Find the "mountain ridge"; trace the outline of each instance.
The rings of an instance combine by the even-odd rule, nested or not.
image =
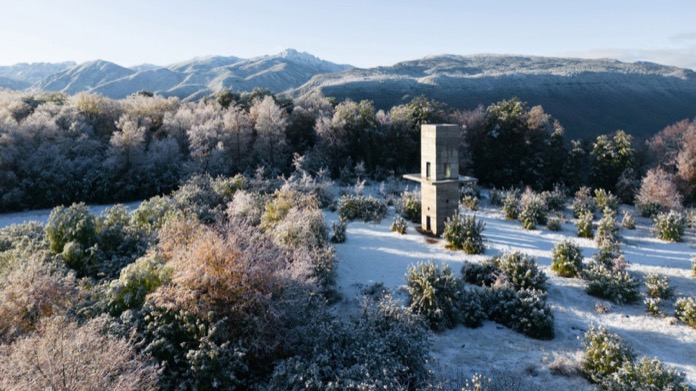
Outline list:
[[[469,109],[516,96],[532,105],[542,105],[548,113],[559,119],[571,136],[589,136],[624,129],[641,137],[653,134],[668,124],[696,115],[696,74],[693,70],[645,62],[628,63],[612,59],[587,59],[515,55],[481,54],[464,56],[451,54],[437,55],[399,62],[391,66],[360,68],[325,61],[309,53],[288,49],[279,53],[246,59],[234,56],[203,56],[167,65],[142,64],[128,68],[103,60],[97,60],[78,64],[67,62],[56,64],[36,63],[37,70],[32,71],[31,64],[18,64],[8,67],[0,67],[0,88],[34,91],[55,91],[73,94],[79,92],[97,93],[113,98],[123,98],[144,89],[166,97],[177,97],[183,100],[196,100],[228,88],[238,92],[262,88],[296,97],[319,93],[339,99],[372,100],[378,109],[387,109],[421,95],[449,104],[452,108]],[[3,75],[40,75],[52,69],[59,70],[32,84]]]

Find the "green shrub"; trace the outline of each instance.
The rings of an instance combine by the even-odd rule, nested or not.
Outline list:
[[[128,309],[133,309],[141,307],[145,301],[145,296],[167,282],[171,279],[171,269],[165,265],[164,261],[156,255],[152,254],[141,258],[121,270],[119,278],[111,282],[108,287],[106,293],[109,311],[114,315],[118,315]]]
[[[591,238],[594,236],[593,231],[593,219],[594,217],[592,212],[587,211],[581,213],[576,221],[578,237],[587,238]]]
[[[560,186],[556,185],[552,191],[545,191],[541,193],[541,197],[548,210],[557,211],[562,211],[565,207],[567,199],[564,189]]]
[[[670,211],[668,214],[662,213],[657,215],[654,221],[654,230],[657,237],[662,240],[674,242],[680,242],[685,229],[685,219],[683,214],[674,211]]]
[[[619,202],[617,197],[610,192],[603,189],[595,189],[595,204],[598,209],[603,209],[608,208],[614,211],[618,210]]]
[[[83,203],[79,203],[67,207],[60,206],[53,209],[50,214],[46,228],[46,232],[49,243],[49,249],[55,253],[59,253],[63,252],[64,246],[70,242],[75,242],[79,244],[84,248],[88,248],[96,243],[96,218],[89,211],[88,207]]]
[[[387,206],[385,202],[372,197],[367,197],[360,195],[345,195],[339,198],[337,210],[340,218],[349,221],[360,219],[366,222],[380,222],[387,212]]]
[[[511,220],[518,220],[520,205],[519,194],[517,190],[511,191],[506,192],[503,198],[503,210],[506,219]]]
[[[487,319],[487,315],[484,309],[480,295],[474,290],[462,288],[461,295],[458,300],[458,309],[460,318],[463,325],[470,328],[480,327],[485,319]]]
[[[467,283],[482,286],[491,286],[496,280],[498,272],[498,262],[497,264],[498,256],[484,260],[482,263],[474,263],[465,261],[462,267],[461,272],[463,280]]]
[[[574,217],[578,218],[586,212],[593,213],[596,207],[594,199],[589,192],[591,191],[589,187],[581,187],[576,193],[572,206]]]
[[[655,216],[662,210],[662,206],[659,202],[653,201],[636,201],[635,206],[639,213],[643,217],[651,217]]]
[[[459,300],[461,293],[461,284],[446,264],[441,268],[431,261],[421,263],[409,267],[406,276],[407,288],[409,295],[409,306],[413,312],[424,316],[433,330],[439,331],[454,327],[459,321]]]
[[[419,191],[415,190],[413,191],[404,191],[401,196],[399,204],[400,213],[402,217],[409,221],[416,223],[421,223],[421,195]]]
[[[663,362],[656,358],[651,358],[643,357],[636,363],[625,361],[614,375],[600,386],[609,391],[632,391],[636,390],[647,391],[662,391],[666,390],[675,391],[688,391],[693,390],[686,382],[684,373],[680,372],[675,368],[671,366],[665,366]]]
[[[596,263],[587,268],[583,273],[583,278],[589,282],[586,290],[589,295],[610,300],[615,303],[620,304],[634,303],[639,297],[639,282],[625,270],[612,270],[601,264]]]
[[[446,221],[443,236],[447,242],[448,248],[465,250],[463,251],[468,254],[479,254],[483,253],[484,249],[482,233],[485,227],[485,223],[481,221],[477,221],[475,216],[465,216],[461,217],[457,212],[454,216]]]
[[[659,317],[663,317],[665,314],[660,307],[662,299],[658,297],[648,297],[644,299],[644,303],[646,307],[646,312],[653,316]]]
[[[161,228],[167,218],[177,210],[171,198],[156,196],[142,202],[138,208],[130,215],[130,225],[136,229],[152,234]]]
[[[554,327],[554,316],[546,301],[547,295],[545,291],[534,289],[526,289],[516,290],[510,285],[497,287],[487,288],[487,295],[485,307],[490,319],[525,335],[532,338],[546,340],[551,339],[555,336]]]
[[[528,289],[534,289],[542,291],[546,291],[546,285],[547,277],[543,271],[539,269],[534,257],[516,251],[506,253],[496,259],[498,268],[498,279],[500,283],[510,283],[515,290]]]
[[[404,308],[388,296],[377,303],[368,303],[359,317],[348,320],[315,321],[300,338],[300,347],[287,358],[274,367],[268,386],[262,389],[295,391],[308,390],[314,391],[426,389],[424,382],[428,375],[427,362],[429,354],[428,335],[421,318]]]
[[[529,230],[533,229],[538,225],[542,225],[546,224],[547,216],[547,208],[543,198],[529,189],[527,189],[521,198],[520,205],[520,210],[518,218],[522,223],[523,228]]]
[[[626,211],[623,214],[621,225],[623,227],[630,230],[634,230],[636,227],[636,222],[634,217],[630,212]]]
[[[479,206],[479,198],[474,196],[468,195],[463,195],[461,198],[461,204],[463,205],[470,210],[475,211],[477,211]]]
[[[493,187],[494,188],[490,189],[488,199],[489,197],[489,203],[493,206],[502,206],[503,204],[503,192]]]
[[[547,229],[554,232],[558,232],[562,230],[562,217],[557,215],[556,215],[549,217],[546,225]]]
[[[696,328],[696,300],[692,297],[683,297],[676,300],[674,306],[675,317],[679,320],[685,323],[691,327]]]
[[[613,243],[618,241],[618,227],[616,221],[615,215],[615,211],[609,208],[605,208],[604,213],[602,218],[599,222],[595,234],[595,240],[597,244],[601,246],[605,243]]]
[[[61,254],[61,258],[66,265],[77,272],[78,276],[83,276],[90,272],[95,261],[91,255],[93,246],[97,243],[97,224],[95,218],[84,203],[74,204],[67,208],[62,206],[54,208],[50,214],[46,228],[46,234],[49,241],[49,249],[55,253]]]
[[[669,299],[673,297],[673,288],[669,286],[669,277],[663,275],[659,275],[654,273],[648,273],[645,278],[645,282],[644,283],[647,289],[648,296],[652,298]]]
[[[330,240],[334,243],[344,243],[346,240],[346,233],[347,223],[344,219],[340,219],[337,221],[332,223],[332,229],[333,233]]]
[[[405,234],[407,229],[407,223],[405,219],[399,216],[397,216],[394,220],[391,226],[391,231],[400,233],[401,234]]]
[[[575,277],[579,275],[582,268],[582,263],[583,259],[581,250],[579,246],[569,240],[564,240],[564,241],[557,243],[552,250],[552,261],[551,270],[560,276],[565,277]]]
[[[596,383],[602,383],[609,376],[618,371],[624,363],[631,363],[635,357],[635,354],[629,346],[617,335],[609,332],[606,328],[602,327],[597,328],[592,324],[589,329],[585,334],[582,343],[585,349],[585,356],[581,364],[581,369],[587,378]]]

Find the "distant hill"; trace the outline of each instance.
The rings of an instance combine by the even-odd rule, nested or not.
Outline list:
[[[635,135],[648,137],[669,124],[682,119],[696,117],[696,74],[690,70],[648,63],[625,63],[614,60],[593,60],[523,56],[481,55],[473,56],[442,55],[398,63],[394,66],[365,69],[353,69],[338,73],[318,75],[292,93],[295,97],[319,91],[326,96],[332,96],[341,100],[345,98],[373,100],[378,108],[386,109],[394,105],[407,102],[414,97],[424,95],[459,108],[472,108],[516,96],[532,105],[542,105],[546,111],[561,121],[570,137],[584,137],[624,129]]]
[[[289,49],[280,53],[248,59],[231,56],[214,56],[200,57],[165,66],[143,64],[129,68],[101,60],[78,64],[73,62],[22,64],[0,67],[0,88],[36,91],[58,91],[70,94],[81,92],[99,93],[112,98],[123,98],[142,90],[186,100],[196,100],[215,93],[225,88],[240,92],[261,88],[297,97],[317,92],[343,100],[347,98],[373,100],[378,108],[387,109],[394,105],[407,102],[420,95],[442,101],[456,108],[469,109],[517,96],[531,106],[540,104],[565,126],[570,137],[589,137],[622,129],[640,137],[648,137],[667,125],[682,119],[696,117],[696,74],[690,70],[650,63],[625,63],[609,59],[593,60],[524,56],[484,55],[465,56],[449,55],[434,56],[399,63],[393,66],[359,69],[322,60],[310,54]]]
[[[36,83],[47,77],[65,70],[76,65],[76,63],[71,61],[56,63],[21,63],[10,66],[0,66],[0,77],[8,78],[23,82],[24,88],[31,84]]]
[[[101,94],[113,98],[122,98],[142,90],[146,90],[166,96],[174,96],[184,99],[195,99],[218,92],[224,88],[240,91],[249,91],[255,88],[263,88],[278,93],[297,88],[319,73],[339,72],[351,68],[347,65],[341,65],[322,60],[310,54],[288,49],[278,54],[246,59],[231,57],[214,56],[197,58],[163,67],[147,64],[126,68],[110,62],[99,60],[77,65],[49,76],[34,84],[31,89],[35,91],[56,91],[72,94],[82,91]]]

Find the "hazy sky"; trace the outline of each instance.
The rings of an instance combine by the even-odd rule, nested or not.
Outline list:
[[[496,0],[466,1],[357,0],[347,1],[258,0],[238,1],[210,0],[0,0],[0,65],[28,62],[84,61],[102,59],[128,66],[144,63],[164,65],[202,55],[232,55],[246,58],[294,48],[337,63],[347,63],[361,67],[388,65],[429,55],[491,53],[586,57],[591,58],[610,57],[628,61],[644,60],[696,69],[696,0],[594,0],[574,1]]]

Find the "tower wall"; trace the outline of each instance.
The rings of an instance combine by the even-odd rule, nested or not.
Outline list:
[[[458,208],[459,199],[458,176],[458,165],[459,127],[455,125],[421,125],[421,183],[422,205],[422,230],[431,232],[436,235],[441,235],[444,229],[445,220],[454,215]]]

